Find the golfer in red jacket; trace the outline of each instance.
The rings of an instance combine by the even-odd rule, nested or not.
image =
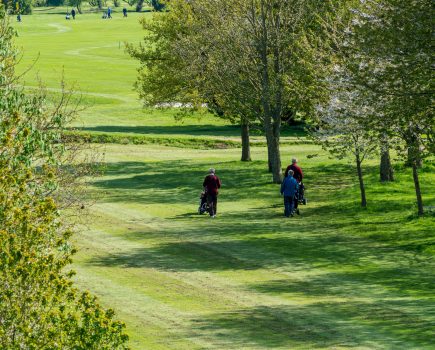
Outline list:
[[[209,171],[209,175],[206,176],[203,183],[203,188],[204,186],[207,196],[207,200],[209,208],[209,213],[212,218],[216,217],[217,209],[217,201],[218,191],[221,186],[221,181],[215,173],[215,169],[211,168]]]
[[[303,178],[303,174],[302,170],[297,164],[297,160],[296,158],[292,158],[292,164],[288,166],[285,172],[285,176],[286,178],[290,170],[294,171],[293,172],[293,177],[295,178],[299,185],[301,185]],[[297,196],[295,196],[294,205],[295,212],[299,215],[300,215],[300,210],[299,212],[298,206],[299,202]]]

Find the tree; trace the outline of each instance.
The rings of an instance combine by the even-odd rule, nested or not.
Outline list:
[[[433,3],[429,0],[416,1],[398,0],[380,0],[376,1],[363,2],[359,8],[353,12],[353,21],[350,30],[350,50],[352,51],[353,73],[356,82],[372,92],[371,102],[380,112],[380,117],[371,121],[381,129],[386,126],[389,132],[404,141],[403,146],[398,149],[412,166],[413,177],[419,215],[423,214],[423,201],[419,182],[418,169],[421,162],[426,156],[434,153],[434,123],[432,94],[433,96],[433,81],[427,78],[432,75],[432,33],[434,13]]]
[[[136,4],[137,2],[137,0],[122,0],[130,6],[132,6]]]
[[[136,12],[141,12],[144,4],[145,0],[137,0],[136,2],[135,0],[136,6]]]
[[[71,278],[74,273],[67,268],[74,250],[69,241],[72,231],[63,223],[56,200],[51,194],[59,185],[57,170],[59,158],[65,151],[62,132],[66,125],[62,105],[50,110],[50,101],[43,98],[41,94],[27,95],[17,88],[14,70],[17,54],[12,45],[14,32],[9,25],[3,6],[0,7],[0,220],[0,349],[126,349],[127,336],[123,333],[124,324],[114,319],[114,311],[103,309],[89,293],[81,293],[73,287]]]
[[[47,0],[46,3],[47,6],[63,6],[65,2],[65,0]]]
[[[103,0],[90,0],[88,1],[90,5],[90,6],[95,7],[97,7],[100,11],[103,7],[104,4],[105,6],[105,1]]]
[[[157,0],[152,0],[150,1],[149,1],[151,6],[152,6],[155,11],[163,11],[161,10],[165,9],[165,5],[163,1]]]
[[[208,0],[184,1],[176,0],[171,2],[169,14],[155,16],[153,22],[145,21],[141,22],[146,30],[145,44],[136,49],[129,45],[129,52],[142,63],[137,87],[146,105],[161,105],[175,102],[195,106],[216,102],[227,117],[250,121],[255,120],[261,123],[267,140],[269,164],[274,182],[281,183],[281,159],[279,147],[282,119],[290,109],[303,114],[312,108],[320,84],[312,65],[303,45],[305,26],[315,20],[319,12],[314,10],[314,5],[323,6],[316,1],[238,0],[234,1],[226,0],[219,2]]]
[[[73,7],[76,7],[79,14],[82,14],[81,6],[82,2],[82,0],[67,0],[68,4]]]
[[[32,1],[30,0],[2,0],[3,5],[5,6],[9,13],[14,14],[23,14],[27,15],[32,13]]]
[[[332,94],[329,103],[325,106],[319,108],[318,113],[318,123],[316,129],[312,134],[316,140],[327,150],[337,158],[341,159],[352,155],[354,159],[359,183],[361,199],[361,206],[365,208],[367,203],[362,166],[364,160],[375,152],[378,146],[377,142],[378,134],[372,129],[366,127],[365,119],[369,118],[374,112],[370,105],[367,105],[364,91],[352,90],[347,89],[349,78],[340,68],[336,67],[335,75],[330,78]]]

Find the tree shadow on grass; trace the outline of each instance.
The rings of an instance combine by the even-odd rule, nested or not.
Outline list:
[[[363,268],[358,271],[348,271],[332,272],[301,280],[295,279],[281,279],[269,281],[265,283],[251,285],[250,288],[263,293],[272,294],[289,294],[302,296],[319,297],[335,297],[346,298],[350,297],[367,298],[372,298],[413,297],[417,298],[416,303],[421,303],[429,307],[427,298],[432,298],[432,309],[435,313],[435,296],[433,292],[435,289],[435,275],[433,267],[429,264],[422,264],[414,268],[400,266],[387,268]]]
[[[278,268],[283,271],[293,272],[300,269],[315,268],[343,268],[347,266],[364,266],[367,257],[379,252],[380,248],[358,239],[354,238],[348,240],[337,236],[298,235],[297,237],[267,238],[251,238],[243,240],[229,240],[213,242],[195,241],[187,241],[166,243],[149,248],[142,248],[124,252],[95,257],[89,264],[100,266],[119,266],[137,268],[153,268],[161,270],[178,271],[211,271],[234,270],[251,270],[267,268]],[[396,257],[393,250],[390,254],[384,254],[383,261],[393,261]]]
[[[86,127],[77,128],[76,130],[107,132],[132,133],[136,134],[175,135],[184,135],[205,136],[214,137],[218,136],[237,137],[240,135],[240,127],[231,125],[222,126],[208,125],[183,125],[161,126],[126,126],[100,125],[102,126]]]
[[[236,125],[223,125],[219,126],[210,124],[205,125],[182,125],[160,126],[134,126],[112,125],[102,125],[90,127],[83,127],[75,128],[74,130],[92,131],[101,132],[111,132],[140,134],[171,135],[188,135],[214,137],[218,136],[231,137],[240,137],[240,126]],[[289,127],[285,127],[282,131],[282,137],[302,137],[306,136],[306,132],[301,128]],[[253,132],[253,134],[259,134],[257,133]]]
[[[420,314],[421,310],[413,312],[414,302],[406,301],[382,301],[378,302],[337,302],[317,303],[304,306],[290,306],[286,305],[272,306],[262,306],[236,310],[232,312],[214,314],[207,317],[194,319],[192,327],[197,336],[214,339],[229,349],[238,349],[250,346],[259,346],[263,348],[309,349],[332,348],[338,347],[351,348],[364,347],[372,349],[429,349],[432,343],[432,332],[431,324]]]
[[[94,187],[106,190],[105,199],[109,201],[118,201],[158,203],[190,203],[197,200],[198,195],[202,188],[202,184],[210,164],[205,162],[192,165],[191,161],[181,161],[147,162],[131,162],[107,163],[105,172],[106,176],[117,176],[122,174],[122,177],[98,180],[91,183]],[[255,191],[256,195],[267,198],[270,194],[270,187],[278,188],[268,181],[268,174],[258,175],[257,170],[258,162],[253,162],[242,169],[239,162],[227,162],[219,164],[218,173],[223,183],[222,190],[225,194],[225,198],[229,201],[252,197],[251,191]],[[244,187],[248,191],[240,191]]]

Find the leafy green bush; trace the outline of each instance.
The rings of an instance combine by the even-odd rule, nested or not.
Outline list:
[[[2,1],[4,5],[7,9],[9,13],[14,14],[31,14],[32,12],[32,0],[2,0]]]
[[[114,311],[102,309],[95,298],[74,288],[71,278],[74,273],[67,268],[75,251],[69,242],[72,232],[63,222],[57,203],[53,195],[61,182],[57,171],[60,160],[65,151],[65,146],[59,141],[68,115],[67,107],[61,104],[51,110],[46,107],[49,103],[42,93],[28,96],[16,88],[14,71],[16,52],[11,43],[14,33],[9,24],[4,7],[0,5],[0,234],[0,349],[126,349],[127,336],[124,332],[124,324],[114,319]]]

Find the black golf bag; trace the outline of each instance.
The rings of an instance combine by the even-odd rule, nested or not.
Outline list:
[[[307,205],[307,200],[305,197],[305,187],[303,183],[301,182],[300,181],[298,190],[296,194],[296,199],[297,199],[299,204]]]
[[[198,210],[198,214],[202,215],[203,214],[207,212],[208,214],[209,210],[209,207],[207,201],[207,195],[205,191],[201,192],[199,204]]]

